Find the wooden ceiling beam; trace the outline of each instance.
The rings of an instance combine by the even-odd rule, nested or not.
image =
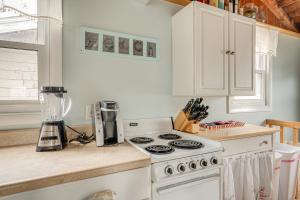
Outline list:
[[[269,10],[277,17],[286,28],[294,31],[298,31],[297,30],[293,22],[284,10],[280,7],[278,5],[277,1],[273,0],[260,0],[262,4],[266,6],[268,9]]]
[[[281,0],[283,1],[279,1],[278,4],[280,7],[284,8],[292,5],[296,3],[299,3],[300,1],[300,0]]]
[[[292,18],[299,16],[300,16],[300,12],[295,10],[296,11],[290,12],[287,14]],[[300,10],[300,7],[297,8]]]
[[[283,9],[288,13],[295,12],[299,12],[300,4],[300,2],[298,2],[294,4],[286,7]]]
[[[300,23],[300,15],[293,18],[293,19],[295,23]]]

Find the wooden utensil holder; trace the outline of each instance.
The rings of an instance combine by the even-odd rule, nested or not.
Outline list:
[[[174,122],[174,127],[176,130],[191,133],[198,133],[200,129],[200,124],[193,120],[188,120],[188,118],[186,114],[182,111],[181,111],[177,116]]]

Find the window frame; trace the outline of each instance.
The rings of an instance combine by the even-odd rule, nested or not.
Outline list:
[[[0,40],[0,48],[6,48],[11,49],[22,50],[37,51],[37,55],[38,59],[37,61],[38,65],[38,76],[39,78],[39,73],[47,73],[49,66],[48,67],[45,63],[43,67],[42,65],[43,61],[39,59],[40,56],[43,48],[46,48],[42,46],[44,45],[35,44],[23,43],[18,42],[6,41]],[[0,100],[0,113],[3,113],[3,108],[1,108],[1,105],[9,105],[28,104],[33,104],[34,102],[33,100]],[[38,85],[40,82],[40,80],[38,80]],[[38,103],[38,101],[37,101],[34,103]],[[29,110],[28,108],[25,110]],[[10,112],[9,110],[6,112]],[[38,87],[40,86],[39,84]]]
[[[265,54],[266,56],[266,61],[265,70],[255,69],[255,74],[260,73],[264,75],[264,79],[263,98],[261,99],[237,99],[233,97],[235,96],[229,96],[228,99],[228,113],[232,114],[235,113],[259,112],[268,112],[272,111],[272,67],[273,63],[272,62],[272,58],[273,58],[271,53]]]
[[[0,129],[11,129],[31,127],[37,126],[38,122],[40,118],[40,107],[38,101],[21,101],[23,100],[18,101],[16,100],[10,101],[0,100]],[[40,55],[43,51],[44,46],[42,45],[17,42],[7,41],[0,40],[0,48],[18,49],[23,50],[28,50],[37,51],[38,57],[38,87],[40,87],[42,81],[39,75],[45,73],[44,76],[47,76],[47,71],[49,71],[49,65],[48,65],[40,59]],[[44,63],[44,65],[41,64]]]
[[[7,48],[25,50],[30,50],[37,51],[38,75],[38,88],[49,85],[56,86],[62,86],[62,24],[58,24],[57,22],[53,22],[49,20],[50,21],[46,21],[44,25],[38,24],[38,32],[41,28],[44,32],[44,44],[37,44],[17,42],[10,41],[0,40],[0,48]],[[12,129],[27,128],[37,127],[40,126],[41,120],[41,111],[39,101],[22,100],[18,101],[9,101],[2,100],[0,103],[0,130]]]

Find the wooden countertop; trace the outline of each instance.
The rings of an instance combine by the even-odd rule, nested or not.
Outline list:
[[[35,145],[29,145],[14,147],[0,148],[1,161],[0,162],[0,196],[3,196],[31,190],[55,185],[75,181],[114,173],[148,166],[151,164],[150,157],[126,143],[114,146],[106,147],[96,147],[95,143],[90,143],[92,144],[84,145],[70,144],[67,148],[61,151],[51,152],[35,152]]]
[[[215,130],[207,130],[199,131],[199,133],[194,135],[196,135],[201,136],[210,139],[219,141],[232,140],[259,136],[266,135],[270,135],[275,133],[279,131],[277,128],[269,128],[267,127],[248,124],[242,127],[228,128],[227,128]]]

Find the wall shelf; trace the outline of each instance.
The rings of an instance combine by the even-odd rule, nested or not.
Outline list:
[[[288,35],[295,37],[300,38],[300,33],[299,33],[285,29],[271,25],[259,22],[256,23],[260,26],[272,28],[279,31],[280,33]],[[189,0],[164,0],[166,1],[177,4],[183,6],[185,6],[192,2]]]

